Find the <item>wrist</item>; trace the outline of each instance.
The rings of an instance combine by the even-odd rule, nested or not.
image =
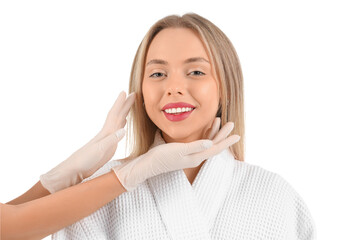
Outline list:
[[[122,192],[126,192],[128,191],[120,181],[115,171],[113,170],[111,171],[110,172],[114,181],[118,184],[119,188],[120,191]]]
[[[54,193],[61,190],[66,188],[77,184],[81,182],[82,180],[78,175],[77,173],[73,173],[72,171],[67,171],[63,169],[60,169],[56,167],[51,170],[45,174],[40,175],[40,181],[43,187],[47,189],[50,193]]]
[[[125,189],[130,192],[137,188],[138,184],[139,184],[144,181],[142,180],[144,177],[143,175],[141,180],[139,178],[137,162],[138,162],[140,158],[139,157],[119,165],[112,167],[112,169],[114,172],[118,180]]]

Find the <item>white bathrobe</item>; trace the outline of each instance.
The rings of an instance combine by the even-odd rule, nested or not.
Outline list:
[[[182,239],[186,240],[197,239],[234,239],[247,240],[251,239],[282,240],[312,240],[316,238],[315,225],[309,210],[303,200],[287,181],[277,174],[266,170],[258,166],[235,160],[228,148],[205,161],[191,186],[183,170],[168,172],[148,179],[131,192],[125,192],[92,214],[52,235],[52,239],[58,240],[69,239],[92,239],[96,240],[109,239]],[[84,180],[84,182],[111,171],[111,167],[122,164],[122,161],[115,160],[107,163],[92,176]],[[152,148],[165,142],[157,130]]]

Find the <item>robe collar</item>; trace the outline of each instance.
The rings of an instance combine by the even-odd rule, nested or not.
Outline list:
[[[216,217],[224,201],[232,180],[235,160],[228,148],[206,160],[197,175],[192,185],[189,182],[183,170],[178,170],[158,175],[148,179],[147,182],[152,193],[161,216],[170,236],[174,239],[210,239],[210,233]],[[158,128],[155,134],[154,141],[150,149],[161,144],[166,144],[160,133]]]

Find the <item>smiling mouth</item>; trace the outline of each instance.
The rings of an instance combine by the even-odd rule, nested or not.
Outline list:
[[[167,111],[163,110],[162,111],[167,114],[178,115],[191,112],[195,109],[195,107],[193,108],[190,109],[192,110],[179,112],[174,113],[170,112],[165,112]]]
[[[164,110],[162,111],[167,119],[170,121],[175,122],[184,120],[190,116],[191,114],[195,109],[194,107],[191,111],[188,111],[176,113],[168,113],[165,111]]]

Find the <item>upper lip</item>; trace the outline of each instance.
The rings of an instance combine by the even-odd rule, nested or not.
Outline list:
[[[162,111],[166,109],[173,108],[184,108],[182,107],[196,108],[192,105],[184,102],[178,102],[174,103],[169,103],[165,105],[162,109]]]

